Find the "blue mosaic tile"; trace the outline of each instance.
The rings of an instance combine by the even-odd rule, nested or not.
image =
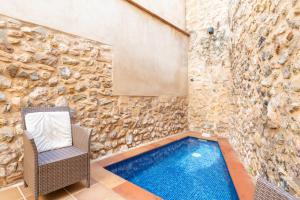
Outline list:
[[[219,146],[217,142],[205,141],[190,137],[188,137],[129,159],[123,161],[106,167],[110,171],[143,188],[161,197],[165,200],[239,200],[233,184]]]

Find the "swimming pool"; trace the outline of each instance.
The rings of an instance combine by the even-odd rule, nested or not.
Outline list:
[[[123,161],[110,165],[106,169],[143,188],[161,197],[165,200],[239,200],[219,146],[217,142],[210,141],[206,141],[191,137],[188,137],[169,144]]]

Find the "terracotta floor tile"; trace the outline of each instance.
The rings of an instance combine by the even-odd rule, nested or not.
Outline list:
[[[81,182],[79,182],[66,187],[65,186],[65,191],[66,189],[69,193],[74,194],[78,193],[84,190],[89,189],[88,187],[87,189],[85,182],[83,181]],[[91,176],[91,180],[90,187],[91,187],[99,182],[96,181],[98,180],[96,180],[92,177]]]
[[[129,182],[126,182],[118,186],[113,189],[115,191],[126,199],[129,200],[158,200],[162,199],[149,192]]]
[[[66,187],[65,189],[70,193],[74,195],[75,194],[80,192],[86,189],[86,187],[84,183],[80,182],[76,183]]]
[[[86,188],[85,183],[84,181],[80,182],[70,185],[64,189],[68,189],[68,192],[73,193],[78,192],[82,189],[85,189]],[[26,187],[22,186],[20,188],[22,192],[25,197],[29,197],[31,198],[33,197],[33,193],[29,187],[25,188]],[[91,178],[91,185],[95,184],[98,182],[95,179]],[[45,198],[49,196],[49,198],[53,196],[52,194],[50,195],[51,194],[47,195],[45,195],[47,196],[43,198]]]
[[[127,152],[125,152],[106,158],[102,160],[97,161],[97,165],[98,164],[103,167],[109,166],[110,165],[121,161],[143,153],[151,150],[157,148],[157,145],[151,144],[144,146],[133,149]]]
[[[29,196],[33,195],[33,193],[29,187],[19,186],[21,187],[19,187],[21,191],[25,197],[29,197]]]
[[[84,190],[74,195],[78,200],[126,200],[119,195],[112,190],[106,187],[100,183],[97,183],[87,190]]]
[[[72,196],[68,196],[68,197],[63,200],[78,200],[76,198]]]
[[[50,193],[46,195],[43,195],[39,196],[39,200],[65,200],[71,197],[70,196],[64,189],[60,189],[62,190],[58,190],[54,192]],[[28,200],[34,200],[34,196],[32,195],[30,196],[25,198]]]
[[[166,145],[175,141],[177,140],[172,138],[166,138],[168,139],[164,139],[160,141],[154,143],[152,144],[158,147],[160,147]]]
[[[122,154],[117,154],[119,155],[115,155],[111,157],[109,157],[105,159],[97,161],[97,163],[104,167],[120,161],[124,159],[124,155]]]
[[[188,134],[184,134],[182,135],[178,135],[170,137],[170,139],[171,139],[175,141],[181,139],[185,137],[186,137],[190,136]]]
[[[4,190],[0,192],[0,199],[2,200],[3,198],[3,200],[7,199],[12,200],[18,200],[23,198],[21,194],[17,188],[12,188],[10,189]]]
[[[114,174],[98,165],[95,165],[91,166],[91,176],[96,180],[104,185],[109,188],[113,188],[125,182],[126,181],[122,178]]]

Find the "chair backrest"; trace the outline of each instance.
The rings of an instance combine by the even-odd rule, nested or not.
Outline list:
[[[261,177],[259,178],[258,179],[256,185],[255,196],[254,200],[300,200],[295,197],[294,197],[282,189],[273,184],[269,182],[265,179]]]
[[[22,116],[23,126],[34,139],[38,152],[40,152],[66,147],[72,145],[72,135],[71,122],[70,111],[68,107],[33,107],[27,108],[22,109]]]
[[[26,114],[37,112],[60,112],[58,111],[64,112],[62,111],[69,112],[70,114],[70,110],[69,107],[26,107],[21,109],[22,121],[23,128],[26,130],[26,126],[25,119]]]

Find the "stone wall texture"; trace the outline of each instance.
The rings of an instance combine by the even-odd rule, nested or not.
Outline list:
[[[229,53],[229,42],[230,40],[228,20],[228,2],[221,0],[215,0],[211,1],[203,0],[187,0],[187,9],[186,13],[187,23],[187,29],[191,35],[190,40],[188,64],[189,76],[189,106],[188,111],[189,125],[190,129],[202,132],[223,134],[225,136],[231,128],[230,117],[234,114],[234,109],[232,95],[232,80],[230,70],[231,65]],[[215,34],[211,35],[208,34],[208,27],[214,27]]]
[[[190,80],[189,103],[189,111],[188,115],[190,129],[227,136],[249,172],[253,177],[264,176],[296,196],[300,197],[300,30],[300,0],[229,0],[225,1],[219,0],[206,1],[198,0],[187,0],[187,27],[191,35],[189,54],[189,76]],[[210,26],[215,26],[215,36],[209,36],[206,29]]]
[[[22,179],[22,162],[23,156],[21,116],[20,111],[21,107],[36,106],[70,106],[75,123],[92,129],[92,137],[91,150],[93,159],[129,148],[163,137],[181,132],[187,129],[187,101],[185,97],[172,97],[168,96],[146,97],[112,96],[112,89],[113,84],[112,75],[112,59],[113,51],[111,46],[29,23],[20,21],[4,16],[0,16],[0,153],[0,187]]]

